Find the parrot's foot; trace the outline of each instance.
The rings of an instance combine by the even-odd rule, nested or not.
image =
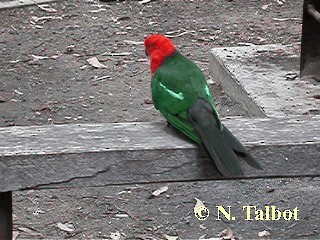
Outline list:
[[[169,121],[165,122],[167,123],[167,127],[171,127],[172,126]]]

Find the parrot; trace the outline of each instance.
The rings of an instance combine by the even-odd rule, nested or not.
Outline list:
[[[152,99],[154,106],[166,119],[168,123],[176,129],[181,132],[194,142],[203,146],[213,161],[217,169],[223,177],[235,177],[243,175],[243,171],[240,165],[239,156],[243,158],[248,164],[257,169],[262,169],[261,165],[255,160],[235,136],[222,123],[216,110],[214,98],[210,91],[204,74],[197,65],[179,52],[172,40],[161,34],[153,34],[148,35],[144,40],[145,53],[150,61]]]

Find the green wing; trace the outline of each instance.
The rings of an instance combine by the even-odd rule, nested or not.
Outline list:
[[[180,107],[184,105],[184,96],[182,92],[177,93],[165,87],[157,77],[154,77],[152,81],[152,95],[155,106],[162,114],[166,118],[169,123],[182,132],[194,141],[198,143],[202,143],[199,137],[194,131],[193,128],[189,122],[188,117],[185,111]]]
[[[195,132],[190,122],[189,109],[196,99],[202,98],[209,102],[218,119],[218,115],[214,107],[214,100],[210,92],[203,74],[199,68],[192,62],[177,52],[176,54],[168,58],[162,66],[156,72],[152,80],[152,96],[156,109],[158,109],[168,121],[171,124],[190,138],[197,143],[201,143],[201,139]]]

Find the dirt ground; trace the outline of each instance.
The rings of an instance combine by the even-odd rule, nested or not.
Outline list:
[[[1,68],[0,93],[1,108],[0,117],[0,126],[93,122],[149,121],[160,120],[160,116],[146,100],[150,99],[150,75],[141,42],[147,34],[155,32],[165,33],[173,37],[181,52],[196,61],[207,74],[208,56],[210,48],[221,46],[232,46],[247,42],[259,44],[274,43],[290,43],[299,41],[301,24],[301,1],[288,1],[281,5],[274,1],[248,1],[241,3],[234,1],[179,1],[153,1],[143,5],[133,1],[109,1],[105,3],[97,1],[67,1],[49,4],[57,11],[52,13],[42,10],[38,7],[29,7],[1,11],[1,28],[0,43],[2,54],[0,61]],[[235,115],[244,114],[236,104],[222,94],[221,88],[213,84],[221,115]],[[107,68],[96,69],[88,65],[86,59],[97,56]],[[115,53],[121,56],[111,56]]]
[[[163,33],[173,38],[181,52],[197,62],[205,72],[215,94],[219,111],[222,116],[246,115],[245,111],[228,97],[208,74],[208,59],[210,49],[214,47],[241,45],[245,43],[263,44],[300,42],[302,1],[267,0],[257,1],[198,0],[152,1],[142,4],[137,1],[90,1],[74,0],[50,3],[51,9],[35,6],[5,10],[1,10],[0,26],[0,47],[1,51],[0,66],[0,126],[101,122],[145,121],[159,121],[163,120],[150,102],[150,76],[142,42],[145,36],[154,32]],[[87,189],[77,189],[18,192],[14,194],[14,228],[22,238],[60,238],[64,237],[87,238],[110,238],[110,229],[105,226],[106,220],[104,214],[95,212],[102,210],[97,205],[121,214],[121,210],[108,209],[109,197],[115,194],[113,187],[108,187],[103,190],[104,198],[97,196],[102,190]],[[145,225],[140,225],[141,236],[151,228],[155,228],[157,237],[169,232],[165,223],[157,229],[157,223],[145,219]],[[75,231],[64,231],[56,227],[57,221],[72,223],[77,226]],[[86,60],[96,56],[105,67],[101,68],[93,68]],[[117,193],[128,190],[128,186],[117,187]],[[183,195],[193,189],[186,189],[184,194],[177,188],[176,193]],[[126,234],[134,233],[134,227],[130,226]]]

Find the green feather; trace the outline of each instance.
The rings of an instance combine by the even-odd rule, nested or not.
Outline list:
[[[196,65],[178,52],[177,52],[172,56],[167,58],[163,65],[157,70],[152,80],[152,95],[155,106],[173,126],[181,131],[195,142],[201,143],[200,137],[195,133],[190,121],[190,117],[188,112],[192,104],[200,97],[208,101],[212,106],[214,112],[218,117],[218,114],[214,107],[214,99],[210,92],[204,75]]]
[[[160,111],[170,124],[182,132],[195,142],[203,144],[214,161],[219,171],[226,176],[237,176],[243,174],[240,165],[237,159],[237,155],[241,155],[250,165],[257,168],[261,168],[259,165],[244,148],[241,144],[222,124],[214,105],[214,99],[209,89],[204,75],[196,65],[178,52],[175,52],[175,54],[167,58],[163,64],[156,71],[152,80],[152,96],[155,107]]]

